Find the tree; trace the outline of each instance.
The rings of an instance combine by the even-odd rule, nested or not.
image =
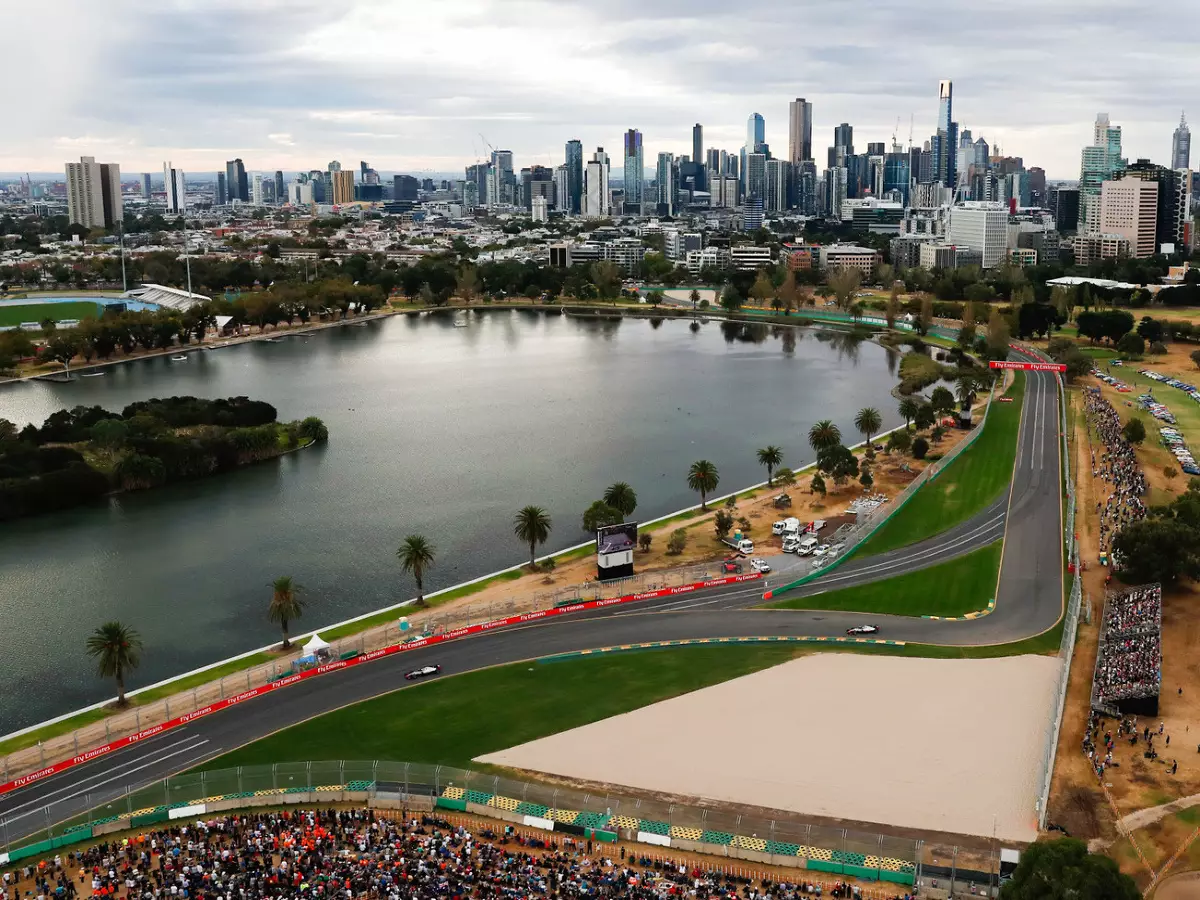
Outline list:
[[[725,510],[718,510],[714,517],[714,528],[719,539],[723,540],[727,538],[734,525],[734,519],[733,514]]]
[[[647,301],[655,308],[663,302],[664,296],[664,292],[661,290],[653,290],[647,293]]]
[[[988,352],[993,358],[1001,359],[1007,355],[1009,348],[1010,333],[1008,324],[998,308],[993,308],[989,319],[987,339]]]
[[[1141,894],[1133,879],[1120,872],[1116,862],[1102,855],[1089,853],[1084,842],[1069,837],[1055,840],[1035,842],[1022,851],[1020,861],[1010,880],[1002,886],[1000,900],[1075,900],[1079,898],[1093,898],[1097,900],[1140,900]]]
[[[1192,351],[1189,355],[1189,357],[1197,367],[1200,370],[1200,350]]]
[[[921,404],[914,419],[915,426],[919,430],[933,426],[936,422],[936,414],[930,404]]]
[[[977,386],[975,380],[969,376],[964,375],[957,379],[955,389],[955,395],[961,405],[962,410],[965,411],[970,408],[975,399]]]
[[[768,486],[773,486],[774,469],[782,463],[782,449],[774,445],[769,445],[765,447],[758,449],[756,454],[759,464],[766,467],[768,471]]]
[[[1145,351],[1145,341],[1141,336],[1133,332],[1124,334],[1117,342],[1116,349],[1123,355],[1137,357],[1144,355]]]
[[[593,533],[607,526],[618,524],[624,521],[624,516],[620,510],[607,504],[602,500],[597,500],[592,503],[584,513],[582,519],[582,524],[585,531]]]
[[[717,488],[719,481],[719,474],[715,465],[710,461],[702,459],[691,464],[687,478],[687,484],[690,489],[699,493],[701,497],[701,510],[707,510],[706,501],[706,496]]]
[[[592,264],[590,268],[591,281],[597,288],[600,299],[612,299],[616,297],[621,278],[621,271],[615,263],[609,260],[604,260]]]
[[[62,363],[65,369],[69,369],[70,362],[79,352],[79,342],[71,332],[56,334],[46,345],[46,356],[50,359]]]
[[[273,592],[268,611],[268,618],[281,626],[283,641],[280,649],[286,650],[291,647],[288,628],[289,622],[300,617],[305,605],[299,595],[300,586],[295,584],[290,576],[281,576],[272,583]]]
[[[921,298],[920,310],[916,326],[917,331],[922,335],[927,335],[933,322],[933,304],[932,297],[926,295]]]
[[[789,268],[781,285],[776,293],[776,297],[785,313],[789,314],[796,309],[800,301],[800,294],[796,281],[795,272]]]
[[[514,535],[529,546],[530,556],[530,568],[535,567],[535,552],[537,544],[544,544],[548,538],[552,527],[551,518],[541,506],[529,505],[520,509],[514,518]]]
[[[840,267],[827,276],[827,283],[834,295],[838,308],[844,311],[849,311],[861,282],[861,274],[859,270],[851,267]]]
[[[1144,424],[1140,418],[1131,418],[1122,429],[1122,433],[1126,441],[1131,444],[1140,444],[1145,440],[1146,434],[1146,430]]]
[[[476,295],[478,283],[478,271],[476,267],[466,263],[460,268],[457,279],[457,291],[467,304],[471,303]]]
[[[929,450],[929,443],[924,437],[918,437],[913,441],[911,450],[913,458],[919,460],[924,459]]]
[[[963,305],[962,322],[957,338],[957,346],[964,352],[970,350],[974,345],[976,333],[976,323],[975,302],[968,301]]]
[[[906,397],[900,401],[898,408],[898,412],[905,421],[906,431],[919,410],[919,405],[917,401],[911,397]]]
[[[1165,328],[1163,323],[1145,315],[1141,320],[1136,329],[1137,334],[1149,343],[1160,342],[1164,340],[1165,332]]]
[[[125,706],[127,702],[125,695],[125,675],[139,666],[142,643],[140,636],[136,630],[117,621],[110,621],[97,628],[87,640],[86,645],[88,654],[97,659],[97,671],[100,676],[115,678],[118,690],[117,706]]]
[[[689,299],[693,307],[693,311],[695,311],[700,301],[701,297],[699,291],[694,288],[690,292]]]
[[[901,282],[894,282],[891,287],[885,310],[885,316],[888,329],[895,329],[896,320],[899,316],[900,304],[899,300],[901,287]]]
[[[812,477],[810,487],[810,492],[814,494],[820,494],[823,498],[827,492],[827,488],[823,478],[818,471]]]
[[[774,287],[770,279],[765,270],[759,270],[756,278],[750,289],[750,296],[755,300],[757,305],[763,305],[767,299],[774,295]]]
[[[817,467],[820,472],[833,478],[835,485],[842,486],[848,479],[859,476],[859,463],[857,457],[845,446],[839,444],[833,447],[825,448],[818,452]]]
[[[859,480],[864,489],[869,491],[874,484],[874,480],[869,468],[864,466],[861,470],[861,474]]]
[[[637,497],[633,488],[627,482],[616,482],[608,487],[603,494],[603,502],[607,505],[618,510],[626,517],[630,516],[637,507]]]
[[[889,436],[887,446],[889,451],[896,450],[902,452],[906,451],[911,447],[912,439],[908,431],[901,431],[897,430],[892,432]]]
[[[742,299],[736,288],[733,284],[729,284],[725,288],[721,295],[720,302],[722,308],[729,312],[735,312],[742,306]]]
[[[836,446],[841,444],[841,433],[837,425],[831,420],[821,420],[811,426],[808,437],[810,447],[819,453],[821,450]]]
[[[950,390],[940,385],[933,390],[930,399],[930,405],[936,413],[940,414],[952,411],[955,405],[955,396]]]
[[[651,546],[653,538],[652,534],[648,532],[641,532],[638,537],[638,542],[640,547],[643,552],[648,552]]]
[[[397,551],[397,556],[401,563],[402,570],[406,573],[410,573],[414,578],[417,589],[417,606],[422,607],[427,606],[423,594],[423,577],[428,568],[432,567],[435,559],[435,549],[424,536],[417,534],[406,536],[404,541]]]
[[[870,446],[872,436],[882,428],[882,419],[878,409],[871,407],[866,407],[859,410],[854,421],[855,428],[864,435],[866,442]]]
[[[673,531],[668,539],[667,552],[670,555],[680,555],[685,548],[688,540],[688,535],[686,529],[680,528]]]

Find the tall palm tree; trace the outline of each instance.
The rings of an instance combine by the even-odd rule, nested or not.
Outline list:
[[[870,445],[872,436],[879,431],[882,426],[881,416],[878,410],[872,407],[866,407],[859,410],[854,420],[855,428],[864,435],[866,442]]]
[[[693,310],[695,311],[699,302],[700,302],[701,297],[697,289],[693,288],[690,293],[689,298],[693,306]]]
[[[917,401],[911,397],[906,397],[900,401],[898,408],[898,412],[905,421],[907,431],[911,423],[916,416],[919,409],[919,405]]]
[[[282,576],[275,579],[272,585],[273,593],[268,612],[270,620],[280,624],[283,638],[282,649],[287,650],[291,647],[288,626],[290,621],[299,618],[302,614],[304,603],[299,596],[300,586],[293,583],[291,576]]]
[[[423,535],[414,534],[406,537],[397,551],[397,556],[401,562],[402,570],[413,575],[417,588],[417,605],[422,607],[426,605],[423,594],[423,577],[427,569],[433,565],[435,557],[435,549]]]
[[[552,527],[551,519],[544,509],[535,505],[529,505],[522,508],[514,518],[514,533],[516,537],[529,545],[530,553],[530,567],[535,566],[535,549],[537,544],[543,543],[547,540]]]
[[[820,420],[810,428],[808,439],[811,448],[819,453],[822,450],[836,446],[841,443],[841,433],[837,425],[831,420]]]
[[[616,482],[608,487],[603,494],[604,503],[618,510],[626,517],[632,514],[637,505],[637,497],[633,488],[627,482]]]
[[[115,677],[118,689],[118,706],[126,706],[125,687],[125,674],[139,666],[142,641],[136,630],[117,621],[110,621],[97,628],[87,640],[86,645],[88,654],[96,658],[98,663],[98,674],[102,677]]]
[[[955,395],[959,401],[963,410],[968,409],[975,399],[975,394],[977,385],[974,379],[969,376],[962,376],[956,382]]]
[[[757,459],[760,465],[765,466],[768,470],[768,485],[773,486],[773,473],[775,468],[781,464],[782,460],[782,449],[774,445],[768,445],[768,446],[757,450]]]
[[[707,510],[706,501],[706,495],[716,489],[719,483],[719,474],[717,468],[711,461],[701,459],[691,464],[687,479],[689,488],[700,493],[702,502],[702,510]]]

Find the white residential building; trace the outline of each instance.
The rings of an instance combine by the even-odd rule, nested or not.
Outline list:
[[[686,256],[686,267],[693,276],[699,275],[703,268],[710,267],[721,269],[727,268],[729,264],[729,252],[723,248],[715,247],[707,247],[702,249],[689,251]]]
[[[311,205],[313,202],[313,187],[311,182],[304,182],[294,181],[289,184],[288,201],[294,205],[301,206]]]
[[[1123,236],[1128,242],[1131,255],[1136,258],[1147,258],[1155,254],[1155,246],[1158,200],[1158,182],[1134,177],[1125,177],[1117,180],[1104,181],[1101,187],[1100,206],[1100,234]]]
[[[91,228],[106,228],[123,219],[123,212],[119,168],[117,164],[96,163],[94,157],[82,157],[79,163],[66,163],[65,168],[68,202],[69,222]]]
[[[771,252],[769,246],[759,246],[751,244],[741,244],[730,247],[729,254],[732,266],[740,271],[756,271],[761,268],[770,267],[772,263]]]
[[[701,233],[691,232],[683,232],[677,229],[667,229],[663,230],[664,238],[664,250],[667,258],[677,263],[683,262],[687,257],[688,253],[694,250],[699,250],[703,248],[703,239]]]
[[[975,201],[951,207],[946,243],[981,254],[982,268],[992,268],[1002,263],[1006,257],[1008,233],[1008,212],[1003,203]]]
[[[169,161],[164,163],[163,168],[165,195],[167,212],[177,214],[183,212],[186,208],[186,189],[184,171],[174,168]]]
[[[598,148],[591,161],[587,163],[584,175],[584,216],[591,218],[602,218],[611,215],[611,195],[609,185],[609,158],[602,148]]]
[[[532,222],[547,222],[549,219],[549,213],[548,209],[549,205],[548,200],[545,196],[537,196],[532,198]]]
[[[264,205],[263,188],[263,176],[260,174],[254,174],[252,182],[252,186],[251,201],[253,205],[258,206]]]
[[[821,269],[827,272],[834,269],[849,268],[855,268],[863,273],[864,279],[868,279],[872,277],[880,260],[880,254],[873,249],[847,244],[824,245],[820,249],[820,261]]]

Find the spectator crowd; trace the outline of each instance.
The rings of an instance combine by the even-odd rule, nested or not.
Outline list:
[[[1096,512],[1099,518],[1099,548],[1101,552],[1111,552],[1113,538],[1125,526],[1146,517],[1146,508],[1142,499],[1148,487],[1145,476],[1137,462],[1134,449],[1123,436],[1120,418],[1115,408],[1096,388],[1084,388],[1086,414],[1091,426],[1105,446],[1098,457],[1094,447],[1091,452],[1092,477],[1102,479],[1109,491],[1107,499],[1096,503]]]
[[[518,834],[510,825],[498,833],[486,827],[474,830],[434,817],[392,819],[371,810],[327,810],[230,815],[168,827],[58,856],[4,876],[4,900],[93,896],[150,900],[257,900],[261,898],[400,898],[518,900],[541,897],[652,900],[695,898],[702,900],[798,900],[815,897],[864,898],[863,889],[849,882],[778,881],[742,878],[673,861],[626,854],[625,848],[564,836]],[[870,898],[899,897],[893,889],[871,886]]]
[[[1158,696],[1161,688],[1161,586],[1154,584],[1134,588],[1118,593],[1112,593],[1107,597],[1093,682],[1093,703],[1116,707],[1123,700]]]

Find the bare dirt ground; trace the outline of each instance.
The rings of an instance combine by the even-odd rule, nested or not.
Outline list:
[[[1031,656],[984,660],[937,660],[817,654],[596,723],[479,758],[480,762],[736,803],[915,828],[1028,842],[1036,837],[1034,805],[1037,764],[1058,667],[1054,658]],[[722,723],[720,731],[744,745],[735,764],[725,752],[710,752],[714,721]],[[996,723],[1003,722],[1003,752],[996,752]],[[629,747],[636,736],[637,754],[612,753],[612,747]],[[914,723],[946,722],[946,728],[914,727]],[[837,722],[835,729],[816,725],[822,722]]]

